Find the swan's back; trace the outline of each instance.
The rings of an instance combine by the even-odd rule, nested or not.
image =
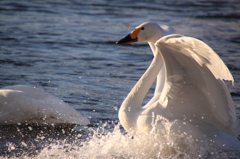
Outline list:
[[[175,34],[173,35],[166,36],[157,41],[156,45],[160,51],[164,59],[167,71],[167,83],[163,91],[163,96],[161,96],[162,103],[168,103],[164,106],[173,112],[180,118],[184,118],[195,119],[209,123],[226,132],[234,136],[237,135],[236,129],[237,125],[236,114],[230,94],[223,80],[229,80],[233,81],[233,77],[226,66],[216,53],[208,46],[204,43],[194,38],[184,36]]]
[[[18,85],[16,86],[11,86],[0,89],[0,124],[3,125],[10,124],[25,123],[50,124],[76,124],[85,125],[89,123],[89,120],[81,115],[74,109],[70,106],[61,100],[49,94],[38,88],[33,87],[29,86]]]

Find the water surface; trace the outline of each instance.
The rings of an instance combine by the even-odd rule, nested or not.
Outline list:
[[[102,123],[109,123],[105,128],[106,133],[114,131],[114,125],[118,123],[117,110],[127,94],[149,65],[152,59],[152,54],[147,44],[118,45],[114,43],[125,36],[136,26],[146,21],[152,21],[175,27],[179,33],[203,40],[217,52],[229,68],[235,80],[235,85],[230,90],[237,110],[240,111],[240,29],[240,4],[239,0],[223,1],[199,1],[195,0],[177,1],[172,0],[154,1],[122,1],[94,0],[90,1],[70,0],[72,1],[62,0],[27,1],[3,0],[0,5],[0,87],[21,84],[31,85],[41,87],[46,91],[68,103],[91,120],[92,126],[77,129],[80,131],[67,131],[63,133],[62,129],[46,132],[44,128],[39,131],[34,128],[35,137],[26,139],[26,134],[33,132],[33,126],[27,129],[17,128],[10,128],[19,133],[23,133],[23,137],[15,136],[1,136],[0,151],[2,156],[33,156],[41,158],[44,156],[56,158],[60,158],[55,150],[48,147],[51,141],[64,143],[62,147],[57,144],[62,150],[68,144],[76,149],[73,145],[77,146],[80,150],[66,153],[61,151],[62,156],[69,156],[73,158],[82,158],[77,152],[84,152],[80,149],[81,141],[88,139],[84,134],[93,129],[95,131],[101,128]],[[111,156],[111,153],[99,153],[103,156],[110,158],[120,158],[125,156]],[[0,133],[4,134],[8,133],[7,128],[3,128]],[[62,137],[50,136],[54,131]],[[151,97],[153,90],[152,88],[145,101]],[[85,149],[86,154],[90,154],[91,149]],[[64,142],[69,136],[73,139]],[[98,158],[94,153],[91,158]],[[47,139],[40,140],[42,136]],[[114,141],[110,137],[109,141]]]

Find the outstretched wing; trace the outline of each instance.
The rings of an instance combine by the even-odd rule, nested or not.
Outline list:
[[[161,104],[176,114],[173,115],[187,120],[198,119],[207,122],[232,135],[236,135],[234,131],[237,125],[236,114],[229,91],[223,80],[229,80],[233,81],[233,77],[224,63],[216,53],[207,45],[203,42],[194,38],[182,36],[182,35],[173,34],[162,38],[156,42],[156,46],[163,56],[167,73],[166,81],[160,100]]]

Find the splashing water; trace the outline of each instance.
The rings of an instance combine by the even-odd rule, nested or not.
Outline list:
[[[198,158],[238,158],[240,152],[232,151],[226,151],[210,146],[211,144],[204,142],[200,142],[196,143],[191,137],[186,137],[184,134],[177,137],[177,140],[170,137],[169,132],[173,124],[166,121],[162,121],[165,127],[161,136],[157,135],[155,127],[148,135],[144,134],[138,134],[134,137],[130,135],[125,133],[119,124],[115,125],[112,131],[109,131],[109,124],[104,124],[96,129],[92,128],[87,128],[88,133],[88,137],[84,137],[84,142],[83,138],[78,136],[70,143],[65,140],[59,140],[56,142],[50,144],[42,149],[40,153],[35,156],[36,159],[45,158],[52,159],[50,158],[59,159],[71,158],[92,159],[110,159],[114,158],[129,159],[158,158],[160,159],[179,158],[185,159]],[[33,156],[28,157],[24,156],[24,158],[33,158]]]

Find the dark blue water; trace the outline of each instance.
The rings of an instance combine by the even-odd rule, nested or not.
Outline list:
[[[229,68],[235,80],[235,85],[230,89],[239,117],[240,111],[240,5],[239,0],[223,1],[196,0],[176,1],[172,0],[154,1],[115,1],[101,0],[97,1],[65,0],[18,1],[14,0],[2,0],[0,4],[0,87],[20,84],[38,86],[53,95],[62,99],[90,119],[96,129],[101,122],[118,123],[117,110],[129,91],[147,68],[152,59],[152,54],[147,44],[119,45],[114,43],[125,36],[136,26],[148,20],[175,27],[179,33],[200,39],[213,48],[220,56]],[[0,156],[25,156],[38,155],[48,140],[30,142],[32,138],[11,137],[5,135],[0,143]],[[19,146],[19,142],[32,143],[32,152]],[[52,135],[52,131],[48,132],[43,131],[42,136],[47,135],[53,141],[61,141]],[[68,135],[60,130],[60,137],[65,139]],[[26,130],[16,128],[14,131],[22,132]],[[151,90],[146,100],[150,98],[153,90]],[[73,136],[79,132],[68,132]],[[1,133],[7,133],[2,128]],[[14,151],[10,148],[12,144]]]

